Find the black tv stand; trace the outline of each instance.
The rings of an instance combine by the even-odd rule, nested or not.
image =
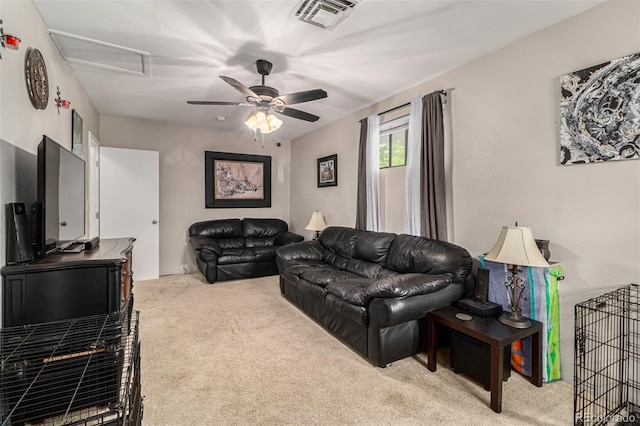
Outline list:
[[[104,239],[97,248],[76,253],[56,253],[34,261],[26,265],[6,265],[0,271],[2,278],[2,327],[9,327],[61,320],[92,315],[112,313],[125,308],[132,311],[133,303],[132,291],[133,284],[131,264],[134,238]]]

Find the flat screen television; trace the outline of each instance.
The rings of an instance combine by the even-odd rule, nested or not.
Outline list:
[[[33,206],[34,220],[33,226],[34,232],[34,255],[39,258],[64,249],[85,235],[85,162],[50,138],[44,135],[38,147],[37,160],[37,201]]]

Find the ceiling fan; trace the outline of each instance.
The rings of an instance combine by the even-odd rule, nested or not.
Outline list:
[[[269,114],[270,111],[298,119],[313,122],[319,120],[318,116],[296,109],[288,107],[289,105],[307,102],[327,97],[327,92],[321,89],[317,89],[281,95],[277,89],[265,85],[265,76],[270,74],[273,66],[269,61],[261,59],[256,61],[257,72],[262,76],[262,84],[249,87],[232,78],[224,76],[219,77],[247,97],[245,102],[203,101],[187,101],[188,104],[197,105],[222,105],[245,106],[255,106],[254,112],[248,117],[246,124],[254,130],[259,129],[264,133],[276,130],[279,125],[262,127],[254,121],[274,119],[273,121],[280,122],[277,118]]]

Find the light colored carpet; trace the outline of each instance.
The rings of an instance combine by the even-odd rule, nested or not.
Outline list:
[[[280,295],[277,276],[208,285],[200,274],[170,276],[134,283],[135,308],[141,311],[140,324],[142,347],[142,391],[144,396],[144,424],[153,426],[174,425],[424,425],[437,424],[512,425],[566,425],[572,423],[572,386],[564,382],[553,382],[538,389],[515,372],[503,386],[503,410],[500,415],[489,409],[490,393],[463,375],[457,375],[449,369],[445,350],[440,358],[437,373],[428,372],[425,354],[398,361],[383,369],[373,366],[328,333]]]

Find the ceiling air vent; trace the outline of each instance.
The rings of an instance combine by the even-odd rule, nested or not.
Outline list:
[[[332,30],[341,22],[348,17],[354,8],[360,1],[356,0],[300,0],[296,5],[292,12],[299,20],[315,25],[328,30]]]
[[[53,30],[49,30],[50,37],[60,52],[67,62],[95,67],[113,71],[133,74],[150,76],[150,54],[145,52],[84,37]]]

